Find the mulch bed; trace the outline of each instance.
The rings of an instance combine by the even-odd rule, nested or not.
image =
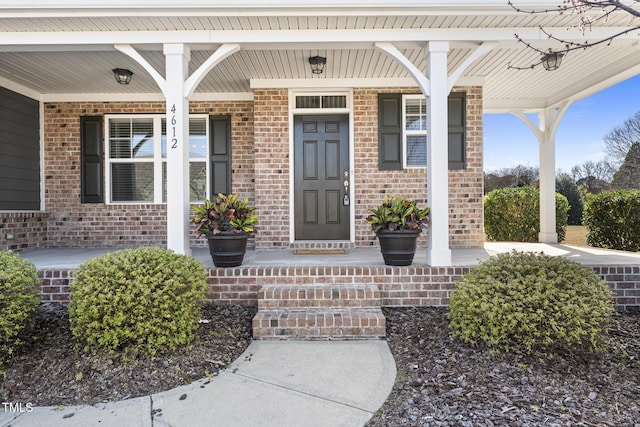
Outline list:
[[[452,339],[446,318],[448,310],[444,308],[399,308],[384,310],[387,317],[387,338],[396,362],[398,372],[395,386],[387,401],[370,423],[369,427],[390,426],[640,426],[640,316],[638,312],[615,316],[610,329],[611,343],[609,350],[598,356],[581,358],[581,355],[558,355],[552,360],[494,353],[488,349],[474,348]]]
[[[640,312],[627,313],[616,316],[611,326],[611,344],[609,350],[597,356],[559,355],[552,360],[494,353],[488,349],[471,347],[452,339],[447,324],[447,308],[386,308],[387,324],[387,339],[396,362],[398,374],[395,385],[387,401],[369,423],[369,427],[390,426],[640,426]],[[42,304],[32,342],[21,350],[8,367],[5,379],[0,376],[0,397],[3,402],[28,402],[36,406],[87,404],[117,400],[160,392],[208,376],[213,376],[241,354],[251,342],[251,321],[256,309],[242,306],[206,306],[202,317],[210,322],[201,324],[193,344],[174,353],[154,356],[129,356],[126,360],[95,353],[77,353],[69,330],[66,308]]]
[[[98,353],[80,353],[75,350],[75,342],[70,331],[66,306],[43,304],[38,311],[36,325],[30,345],[24,347],[8,366],[5,379],[0,376],[0,395],[3,402],[30,403],[34,406],[48,406],[86,404],[118,400],[147,395],[166,390],[209,376],[214,376],[242,354],[251,342],[252,336],[251,320],[256,312],[256,307],[207,305],[202,311],[203,320],[191,345],[168,354],[158,354],[152,357],[143,354],[114,357]]]

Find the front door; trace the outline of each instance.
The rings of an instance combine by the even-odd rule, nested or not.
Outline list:
[[[350,228],[350,204],[348,187],[351,182],[349,171],[349,146],[348,115],[299,115],[294,117],[294,184],[295,236],[296,240],[348,240]]]

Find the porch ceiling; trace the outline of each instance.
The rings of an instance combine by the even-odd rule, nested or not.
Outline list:
[[[635,75],[640,71],[639,35],[634,33],[615,40],[610,44],[573,52],[565,58],[559,70],[549,73],[540,68],[522,71],[508,70],[508,63],[525,66],[537,60],[537,55],[514,41],[516,32],[540,48],[551,46],[537,28],[542,26],[557,35],[578,40],[593,40],[631,26],[628,13],[612,16],[605,24],[582,36],[579,30],[568,28],[575,23],[575,16],[552,14],[529,15],[515,12],[506,6],[506,1],[461,1],[457,2],[407,1],[387,7],[382,1],[350,2],[324,1],[322,5],[295,6],[295,2],[287,0],[260,6],[260,1],[240,0],[230,4],[205,5],[204,1],[180,2],[180,7],[167,7],[163,1],[110,2],[111,6],[81,6],[81,1],[47,2],[48,8],[36,7],[43,2],[25,0],[0,6],[0,85],[43,100],[89,99],[163,99],[159,89],[148,73],[132,59],[114,48],[114,44],[132,44],[160,74],[164,75],[163,42],[186,42],[192,49],[190,68],[192,73],[223,43],[239,43],[242,49],[211,70],[196,90],[196,96],[250,94],[252,84],[296,79],[299,85],[309,87],[341,87],[337,79],[349,79],[349,85],[392,85],[413,84],[402,66],[374,47],[374,42],[392,42],[420,69],[425,69],[424,46],[428,40],[450,40],[449,70],[454,71],[484,41],[495,42],[495,48],[472,63],[458,80],[458,84],[484,84],[484,112],[501,112],[539,109],[582,98]],[[136,74],[129,86],[117,85],[110,70],[115,67],[128,68]],[[313,75],[306,59],[317,54],[328,57],[324,74]],[[560,0],[536,1],[536,8],[557,6]]]

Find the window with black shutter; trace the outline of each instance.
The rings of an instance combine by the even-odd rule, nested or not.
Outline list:
[[[103,145],[102,116],[84,116],[80,118],[81,134],[81,203],[103,203],[104,199],[103,170]]]
[[[423,96],[382,93],[378,94],[378,126],[379,170],[399,170],[410,167],[417,167],[422,164],[426,165],[426,108]],[[466,169],[466,97],[464,93],[451,93],[448,98],[448,154],[450,170]]]

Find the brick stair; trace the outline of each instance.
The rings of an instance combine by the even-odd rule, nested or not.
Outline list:
[[[258,290],[258,312],[253,320],[253,330],[254,338],[261,339],[366,339],[383,338],[385,334],[385,318],[381,310],[380,290],[374,285],[267,285]]]

